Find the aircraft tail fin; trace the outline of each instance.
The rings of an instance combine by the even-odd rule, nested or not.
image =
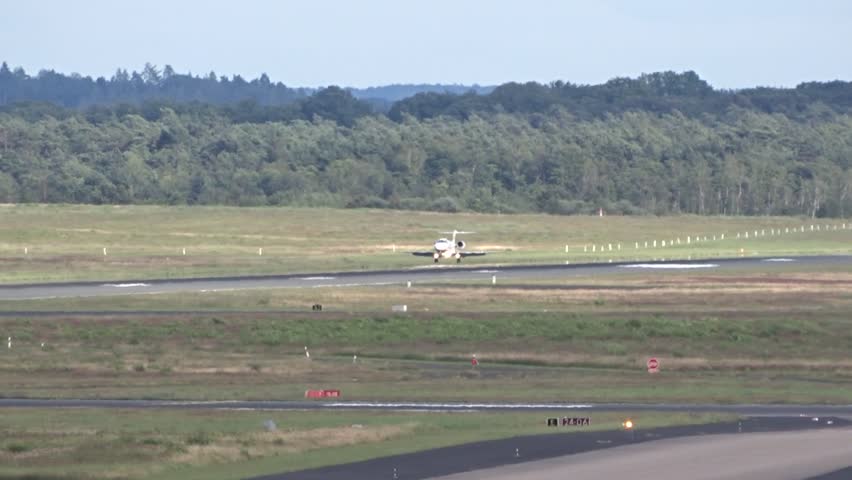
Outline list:
[[[467,231],[462,231],[454,230],[450,232],[439,232],[442,234],[452,234],[452,241],[455,245],[456,241],[456,235],[461,234],[474,234],[477,232]]]

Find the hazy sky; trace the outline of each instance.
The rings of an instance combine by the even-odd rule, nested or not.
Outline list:
[[[616,76],[635,76],[643,72],[693,70],[716,87],[791,86],[807,80],[852,80],[852,0],[601,0],[597,1],[541,0],[372,0],[232,1],[210,0],[0,0],[0,58],[33,74],[44,67],[66,73],[111,77],[117,67],[140,70],[145,62],[173,66],[177,72],[239,74],[250,80],[265,71],[271,79],[292,86],[322,86],[332,84],[361,87],[393,83],[463,83],[496,84],[508,81],[550,81],[560,79],[577,83],[599,83]]]

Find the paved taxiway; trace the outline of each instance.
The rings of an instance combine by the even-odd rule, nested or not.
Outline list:
[[[632,479],[685,478],[754,478],[749,475],[737,475],[737,471],[750,473],[746,465],[773,468],[771,456],[786,449],[794,449],[795,439],[828,447],[803,460],[804,455],[793,454],[794,459],[815,467],[807,471],[793,469],[797,476],[769,477],[801,480],[813,472],[824,472],[843,464],[843,454],[848,453],[852,446],[832,444],[852,435],[849,421],[841,418],[753,417],[737,421],[652,428],[638,428],[630,432],[619,430],[589,431],[579,427],[542,428],[550,433],[483,441],[306,470],[258,477],[252,480],[369,480],[385,478],[416,480],[442,478],[462,480],[499,479],[627,478]],[[695,477],[689,469],[691,464],[702,470]],[[740,447],[735,451],[725,445],[729,440]],[[776,443],[767,432],[782,436]],[[793,463],[781,461],[778,466]],[[725,477],[713,473],[732,474]],[[759,458],[748,458],[749,453]],[[814,465],[821,460],[825,465]],[[786,436],[795,432],[804,434]]]
[[[628,478],[636,479],[673,480],[689,479],[694,480],[798,480],[848,467],[852,461],[852,429],[844,429],[762,433],[710,435],[670,439],[530,462],[438,477],[442,480],[550,480],[562,479],[583,480]]]
[[[116,282],[88,282],[54,283],[0,286],[0,300],[100,296],[109,295],[217,291],[277,288],[309,288],[394,285],[408,282],[433,283],[449,281],[488,281],[494,274],[502,281],[509,279],[550,278],[567,278],[602,275],[642,270],[655,271],[675,269],[717,270],[760,267],[769,271],[773,266],[794,263],[811,267],[845,265],[852,267],[852,256],[803,256],[778,258],[758,257],[680,261],[604,263],[560,265],[498,266],[472,266],[441,265],[399,270],[276,275],[164,280],[131,280]]]

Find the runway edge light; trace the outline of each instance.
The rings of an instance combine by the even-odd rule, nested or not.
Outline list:
[[[630,419],[626,419],[623,423],[622,421],[622,425],[625,430],[631,430],[634,426],[634,424],[632,420]]]

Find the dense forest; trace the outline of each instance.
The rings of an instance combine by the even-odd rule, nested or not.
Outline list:
[[[647,74],[635,79],[618,78],[601,85],[512,83],[473,93],[441,93],[431,89],[389,104],[385,114],[347,89],[331,87],[314,91],[291,89],[262,78],[250,81],[195,77],[160,71],[110,78],[95,101],[90,93],[74,95],[68,85],[100,82],[51,73],[30,78],[21,70],[4,67],[0,71],[0,181],[0,202],[147,203],[178,204],[295,205],[421,209],[447,211],[589,213],[601,207],[613,213],[846,216],[852,209],[852,84],[845,82],[807,83],[791,89],[760,88],[732,91],[714,89],[692,72]],[[121,86],[154,94],[129,98],[118,94]]]

